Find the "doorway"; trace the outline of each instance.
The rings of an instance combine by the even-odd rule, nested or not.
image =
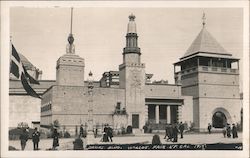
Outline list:
[[[215,128],[221,128],[225,127],[227,123],[227,119],[224,113],[220,111],[216,111],[218,112],[215,112],[212,118],[212,126]]]

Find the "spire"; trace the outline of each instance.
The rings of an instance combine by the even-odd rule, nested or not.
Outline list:
[[[206,20],[205,22],[206,18],[205,14],[203,11],[202,22],[203,27],[202,29],[190,46],[184,55],[181,59],[185,58],[186,57],[190,56],[196,53],[208,53],[217,54],[230,55],[220,44],[207,30],[206,28],[205,30]]]
[[[202,21],[203,29],[205,27],[206,23],[206,17],[205,12],[203,12]]]
[[[122,53],[135,53],[140,54],[140,48],[138,46],[138,40],[137,42],[138,37],[136,31],[135,15],[131,14],[129,16],[129,21],[127,30],[126,41],[126,47],[124,48],[124,52]]]
[[[73,18],[73,8],[71,8],[71,18],[70,29],[70,33],[68,37],[68,41],[69,45],[68,43],[66,50],[67,54],[74,54],[75,52],[75,47],[73,43],[74,42],[74,38],[72,32]]]
[[[136,33],[136,27],[135,18],[136,18],[134,14],[133,16],[132,12],[129,16],[129,21],[127,31],[127,33]]]

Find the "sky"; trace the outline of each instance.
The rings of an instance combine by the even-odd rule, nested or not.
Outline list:
[[[202,16],[204,11],[206,15],[206,28],[219,43],[230,53],[236,58],[242,59],[243,45],[243,10],[239,8],[142,8],[119,8],[111,7],[107,8],[101,7],[93,8],[74,8],[73,19],[73,31],[76,54],[85,59],[85,79],[87,79],[87,74],[91,69],[95,80],[99,80],[105,71],[118,70],[119,65],[122,64],[122,55],[126,40],[125,39],[128,21],[128,17],[132,12],[136,17],[135,21],[137,26],[138,40],[138,45],[141,49],[141,61],[146,64],[146,73],[150,73],[154,74],[152,80],[168,80],[170,84],[174,84],[174,68],[173,63],[178,62],[202,28]],[[59,57],[66,53],[67,38],[70,31],[70,8],[36,8],[14,7],[10,9],[10,33],[12,37],[12,42],[19,53],[23,54],[29,61],[38,68],[43,71],[42,79],[49,80],[56,80],[56,62]],[[242,84],[242,75],[240,75],[240,87]],[[242,60],[239,67],[242,68]]]

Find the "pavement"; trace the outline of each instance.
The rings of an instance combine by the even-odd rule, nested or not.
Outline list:
[[[184,138],[180,140],[180,134],[178,137],[178,144],[200,144],[221,143],[242,143],[242,133],[238,133],[239,137],[234,139],[232,138],[224,138],[222,133],[214,133],[210,134],[204,133],[205,134],[196,133],[194,134],[184,134]],[[152,134],[143,134],[133,135],[117,136],[113,137],[113,142],[101,142],[101,137],[94,138],[90,139],[91,138],[83,139],[84,145],[89,144],[137,144],[135,143],[144,144],[151,144],[152,140],[152,138],[154,134],[150,133]],[[73,142],[75,138],[60,138],[59,141],[60,146],[56,149],[59,150],[72,150],[73,148]],[[53,147],[52,146],[53,139],[41,139],[39,143],[39,150],[49,150]],[[21,149],[20,140],[10,140],[9,142],[9,146],[13,147],[19,150]],[[166,141],[166,139],[164,139],[164,135],[163,133],[159,133],[160,139],[162,144],[176,144],[176,143]],[[27,142],[25,150],[33,150],[33,144],[31,139],[30,138]]]

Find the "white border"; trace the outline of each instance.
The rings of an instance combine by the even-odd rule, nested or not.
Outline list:
[[[220,157],[234,158],[249,157],[249,2],[247,1],[134,1],[73,1],[23,1],[5,1],[1,3],[1,68],[1,130],[1,157],[110,157],[141,157],[145,158],[150,157],[191,157],[195,158],[202,157]],[[10,7],[16,7],[14,6],[35,7],[43,8],[46,7],[109,7],[130,7],[137,8],[150,7],[155,8],[159,7],[176,8],[244,8],[244,25],[243,32],[244,36],[243,49],[243,89],[244,99],[243,104],[244,112],[243,151],[114,151],[52,151],[24,151],[20,152],[16,151],[8,151],[8,131],[9,111],[8,105],[9,103],[9,98],[8,94],[9,90],[9,73],[9,67],[7,66],[9,63],[9,54],[5,52],[9,52],[9,11]]]

